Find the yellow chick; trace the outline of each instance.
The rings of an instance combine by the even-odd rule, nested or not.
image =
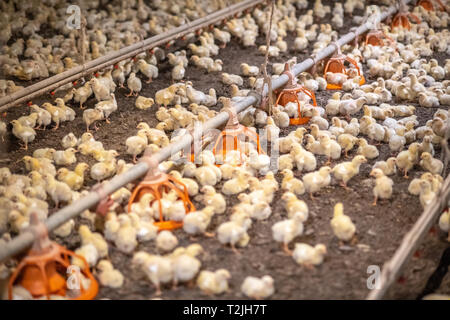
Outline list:
[[[70,187],[66,183],[58,181],[51,175],[46,173],[42,175],[46,183],[46,190],[52,199],[55,204],[55,208],[58,208],[61,202],[68,203],[72,202],[72,191]]]
[[[178,240],[175,235],[171,232],[167,230],[162,230],[158,235],[156,239],[156,245],[157,249],[163,252],[168,252],[173,250],[178,244]]]
[[[356,228],[351,219],[351,218],[344,214],[343,203],[337,203],[334,208],[334,213],[330,223],[332,229],[336,237],[341,241],[350,241],[355,236]]]
[[[379,199],[390,199],[392,195],[392,190],[393,182],[391,179],[384,175],[383,171],[380,169],[374,168],[370,173],[371,176],[375,177],[376,181],[375,182],[375,187],[373,188],[374,200],[373,205],[376,206],[378,198]]]
[[[144,129],[140,129],[142,130],[139,130],[136,136],[128,137],[125,143],[127,148],[127,154],[129,154],[133,156],[133,163],[137,163],[136,157],[144,151],[148,144],[147,133],[148,132]]]
[[[228,291],[229,287],[228,284],[228,280],[232,277],[228,270],[224,269],[219,269],[214,272],[205,270],[201,271],[197,278],[196,282],[198,287],[205,293],[209,295],[219,295],[223,293]]]
[[[215,214],[222,214],[225,212],[226,208],[226,203],[225,199],[221,193],[217,193],[215,189],[211,186],[204,186],[200,191],[203,193],[202,200],[203,205],[207,206],[211,206],[213,209]]]
[[[420,157],[422,159],[419,164],[424,169],[432,173],[433,174],[441,174],[443,169],[443,162],[438,159],[433,158],[431,154],[427,152],[423,152]]]
[[[61,145],[62,145],[64,149],[73,148],[75,148],[78,144],[79,142],[77,137],[71,132],[70,133],[63,137],[61,141]]]
[[[308,244],[304,243],[296,243],[295,248],[292,255],[297,264],[302,265],[308,268],[312,268],[323,263],[324,257],[327,252],[327,247],[323,244],[318,244],[314,246],[314,247]]]
[[[352,178],[359,173],[359,169],[361,164],[367,162],[366,158],[361,155],[357,155],[350,161],[344,162],[337,165],[333,167],[332,172],[334,176],[337,180],[341,180],[341,186],[348,190],[347,182]]]
[[[53,229],[53,234],[59,237],[64,238],[69,236],[72,232],[75,225],[75,221],[72,219],[71,219],[59,227],[54,230]]]
[[[258,67],[256,66],[251,66],[246,63],[241,63],[240,67],[241,73],[242,75],[247,76],[258,76],[260,72]]]
[[[118,288],[122,287],[124,281],[124,277],[121,272],[115,269],[110,261],[106,260],[101,260],[97,265],[97,276],[102,286],[113,288]]]
[[[332,170],[329,166],[325,166],[316,171],[307,174],[303,176],[303,182],[305,189],[305,191],[309,193],[312,200],[314,200],[314,193],[318,192],[320,189],[329,185],[331,181],[330,174]]]
[[[174,271],[172,261],[169,257],[164,257],[156,255],[151,255],[142,251],[138,251],[140,252],[135,253],[132,260],[132,265],[139,268],[146,276],[151,283],[156,287],[156,295],[161,295],[161,284],[169,283],[173,279],[173,275]]]
[[[358,156],[359,155],[363,155],[366,159],[373,159],[378,157],[379,156],[379,152],[377,148],[373,145],[369,145],[366,139],[362,138],[359,138],[358,141],[359,147],[357,151]]]
[[[189,196],[193,196],[197,195],[199,191],[199,187],[197,183],[194,179],[187,178],[183,178],[179,171],[173,170],[170,173],[168,173],[181,182],[186,186]]]
[[[71,187],[72,190],[77,191],[83,186],[84,180],[84,175],[85,171],[90,167],[85,163],[84,162],[77,164],[74,171],[71,171],[65,168],[60,168],[57,173],[57,179],[64,182]]]
[[[154,104],[155,103],[153,98],[149,98],[142,96],[138,96],[135,102],[136,109],[137,108],[141,110],[146,110],[152,107]]]
[[[431,185],[428,181],[424,180],[423,179],[420,183],[420,188],[421,188],[419,200],[423,208],[425,208],[432,203],[432,202],[436,196],[435,192],[432,191]]]
[[[387,176],[389,176],[394,174],[397,172],[396,167],[396,159],[395,157],[391,157],[384,161],[377,161],[372,168],[373,169],[377,168],[381,170]]]
[[[448,236],[448,240],[446,241],[450,241],[450,212],[448,208],[441,214],[441,215],[439,219],[439,223],[438,223],[440,228],[443,232],[447,232],[449,234]]]
[[[22,159],[25,165],[25,168],[29,171],[36,171],[42,175],[47,173],[53,176],[56,175],[56,169],[52,163],[52,161],[46,158],[36,158],[28,156],[24,156]]]
[[[231,195],[240,193],[246,190],[249,187],[248,183],[248,179],[253,175],[247,171],[236,169],[237,170],[236,172],[237,176],[225,182],[222,188],[222,192],[226,195]]]
[[[96,121],[104,120],[106,118],[105,117],[102,111],[98,109],[88,109],[83,112],[83,120],[86,125],[86,132],[90,132],[89,126],[90,127],[94,122],[94,128],[96,132],[98,130],[98,128],[95,124]]]
[[[247,297],[255,299],[264,299],[270,297],[275,291],[274,285],[274,281],[272,277],[268,275],[266,275],[261,278],[258,278],[249,276],[245,278],[241,286],[241,290]]]
[[[33,128],[22,125],[18,120],[14,120],[10,122],[13,126],[12,132],[14,136],[21,140],[25,145],[25,146],[21,148],[27,150],[28,148],[28,143],[32,142],[35,138],[36,137],[36,133],[34,129]]]
[[[420,145],[419,144],[414,142],[415,143],[410,144],[410,145],[407,150],[402,151],[397,155],[396,160],[397,167],[404,172],[404,178],[408,178],[407,174],[409,170],[413,168],[413,167],[418,161],[419,154],[418,153]]]
[[[79,248],[75,250],[75,253],[81,256],[85,259],[88,264],[89,267],[93,267],[97,264],[99,257],[99,256],[98,252],[96,248],[92,243],[88,243],[83,245]],[[86,267],[82,260],[74,256],[71,260],[71,264],[77,266],[81,268],[85,268]]]
[[[172,255],[171,258],[174,272],[173,275],[173,288],[176,289],[178,282],[188,282],[192,283],[193,280],[200,270],[201,266],[201,262],[193,255],[191,255],[187,252],[182,254]]]
[[[91,178],[97,181],[101,181],[110,177],[114,175],[117,169],[117,162],[115,158],[111,159],[107,159],[107,160],[103,162],[99,162],[93,165],[90,170],[90,174]]]
[[[286,169],[285,168],[282,172],[283,178],[281,186],[283,190],[286,190],[298,195],[301,195],[305,193],[305,188],[302,181],[299,179],[295,178],[293,173],[292,170]]]
[[[184,216],[183,223],[183,230],[187,233],[191,235],[195,235],[202,234],[206,236],[213,236],[213,234],[205,232],[211,221],[211,219],[214,214],[214,207],[208,206],[201,210],[195,211],[188,214]]]
[[[108,245],[100,233],[90,231],[90,229],[85,225],[80,225],[78,232],[81,238],[82,245],[91,244],[95,247],[98,253],[100,258],[103,258],[108,256]]]
[[[118,250],[124,253],[129,254],[133,252],[138,243],[137,238],[136,230],[133,228],[130,216],[126,214],[122,214],[118,216],[118,220],[120,225],[115,236],[114,243]]]
[[[239,253],[236,248],[236,245],[243,247],[247,246],[250,239],[247,233],[247,225],[246,225],[248,217],[243,215],[237,215],[235,219],[222,223],[216,230],[219,242],[223,244],[230,244],[230,245],[234,253],[240,254]]]
[[[292,255],[292,251],[288,248],[288,244],[298,236],[302,235],[304,229],[303,224],[305,215],[301,212],[295,212],[292,217],[293,218],[283,220],[276,223],[272,226],[272,235],[274,240],[281,243],[284,251],[287,255]]]
[[[68,166],[73,164],[77,162],[76,156],[74,155],[78,152],[75,148],[70,148],[66,150],[61,150],[55,151],[54,156],[53,154],[53,159],[56,165],[64,166]]]
[[[302,216],[303,220],[302,222],[306,221],[308,217],[309,210],[307,204],[302,200],[297,199],[297,197],[291,192],[286,192],[282,195],[281,199],[285,202],[285,209],[288,213],[288,217],[291,218],[296,214],[298,214]]]

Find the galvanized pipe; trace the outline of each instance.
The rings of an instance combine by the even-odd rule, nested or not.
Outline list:
[[[37,96],[48,92],[65,84],[76,80],[84,76],[114,64],[125,59],[133,57],[140,53],[152,48],[166,43],[172,40],[177,39],[196,30],[207,27],[220,21],[225,18],[252,7],[265,1],[266,0],[246,0],[217,11],[211,14],[152,37],[146,39],[103,56],[80,65],[41,81],[0,99],[0,113],[17,104],[26,102]]]
[[[50,232],[67,221],[75,217],[85,210],[91,208],[101,200],[100,195],[95,191],[91,191],[88,195],[69,205],[50,216],[45,222]],[[103,184],[103,189],[104,193],[109,194],[142,176],[149,170],[148,163],[142,162],[130,168],[127,172],[113,178],[109,181]],[[33,236],[31,232],[25,231],[10,241],[4,248],[0,248],[0,262],[22,251],[31,245],[33,241]],[[189,146],[192,142],[192,136],[188,135],[184,135],[176,142],[160,150],[160,151],[153,156],[160,162],[168,158],[173,154]],[[314,63],[327,57],[333,53],[337,48],[332,44],[323,49],[315,55],[315,58],[309,58],[293,66],[292,72],[297,75],[311,68]],[[213,118],[210,119],[203,125],[198,134],[201,134],[208,129],[217,128],[225,124],[229,116],[227,112],[221,112]],[[346,34],[337,41],[338,45],[341,46],[350,42],[358,36],[368,31],[368,27],[364,25],[358,28],[353,32]],[[234,104],[237,114],[257,102],[256,96],[248,96],[238,103]],[[282,75],[272,81],[272,86],[274,90],[280,88],[286,84],[288,80],[288,75]],[[381,15],[380,20],[383,20],[398,10],[392,6],[388,10]],[[261,96],[266,96],[268,92],[268,87],[266,83]]]

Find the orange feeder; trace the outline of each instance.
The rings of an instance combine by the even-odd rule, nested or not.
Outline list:
[[[230,98],[223,99],[224,107],[222,111],[228,112],[229,118],[224,130],[220,133],[215,142],[212,151],[214,155],[218,154],[222,154],[223,160],[225,162],[227,152],[233,150],[238,151],[240,155],[240,166],[244,161],[243,157],[244,151],[241,142],[247,139],[256,144],[257,152],[260,154],[265,152],[261,149],[259,134],[240,124],[235,109],[232,107]]]
[[[285,69],[283,73],[287,75],[289,79],[286,85],[279,93],[276,101],[276,105],[281,104],[279,105],[285,106],[287,103],[292,102],[297,103],[298,111],[298,118],[290,118],[290,125],[300,125],[304,124],[308,122],[310,118],[308,117],[302,117],[301,103],[298,97],[298,93],[303,92],[313,100],[313,105],[317,106],[315,95],[312,91],[306,88],[297,82],[297,80],[290,69],[290,66],[287,62],[285,65]]]
[[[337,49],[335,54],[330,58],[328,60],[325,66],[324,71],[324,77],[326,80],[326,74],[329,72],[336,73],[340,73],[346,75],[348,75],[349,70],[344,66],[345,62],[352,64],[356,69],[358,74],[361,78],[359,85],[363,85],[365,83],[365,79],[361,72],[361,71],[356,61],[346,55],[342,54],[340,48],[337,44],[336,47]],[[342,84],[327,83],[327,90],[338,90],[342,89]]]
[[[396,42],[384,32],[383,31],[378,29],[374,29],[374,30],[369,31],[366,36],[365,43],[367,45],[369,44],[373,46],[382,46],[386,45],[384,40],[388,40],[392,45]]]
[[[183,221],[165,221],[163,216],[161,200],[164,193],[168,193],[170,190],[174,190],[180,199],[183,201],[186,214],[187,214],[196,210],[189,198],[187,187],[182,182],[170,175],[158,170],[158,162],[146,153],[141,160],[148,162],[150,168],[143,180],[134,190],[130,198],[128,205],[128,212],[131,212],[131,206],[134,202],[138,202],[144,194],[152,194],[155,199],[149,203],[150,207],[154,201],[158,201],[160,221],[153,223],[161,230],[171,230],[183,227]]]
[[[429,11],[433,11],[435,10],[434,3],[436,1],[430,0],[421,0],[416,4],[422,6],[425,10]],[[436,0],[437,4],[438,3],[440,11],[445,11],[445,7],[443,3],[439,0]]]
[[[399,3],[399,8],[398,12],[394,17],[392,20],[391,27],[393,29],[400,26],[404,28],[409,30],[411,29],[411,25],[409,19],[410,18],[416,22],[417,24],[421,24],[421,20],[415,15],[409,12],[408,13],[408,8],[406,4],[401,0]]]
[[[24,288],[35,298],[46,296],[49,300],[51,295],[59,295],[65,297],[69,290],[74,289],[80,293],[75,297],[67,297],[73,300],[90,300],[94,299],[98,292],[98,283],[90,272],[88,264],[83,257],[63,247],[49,239],[47,227],[40,221],[35,213],[32,213],[30,220],[31,230],[35,235],[35,240],[33,245],[26,256],[20,263],[10,278],[8,286],[8,296],[11,301],[13,297],[13,285],[18,284]],[[78,270],[85,277],[90,280],[90,284],[88,288],[84,288],[78,272],[74,274],[69,272],[71,265],[69,257],[74,257],[83,261],[85,268]],[[70,281],[69,277],[75,277],[78,288],[71,288],[67,285]]]

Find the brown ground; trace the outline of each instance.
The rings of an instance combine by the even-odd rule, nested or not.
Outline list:
[[[307,270],[297,265],[292,258],[285,255],[278,244],[272,240],[271,226],[286,216],[280,198],[282,193],[277,191],[272,206],[272,216],[266,221],[254,222],[249,231],[250,241],[248,247],[240,249],[241,254],[237,255],[229,248],[220,244],[216,238],[197,237],[196,241],[202,245],[207,253],[202,259],[202,269],[214,270],[220,268],[227,268],[233,276],[230,282],[231,291],[217,298],[224,299],[244,299],[239,287],[247,275],[259,276],[270,274],[275,280],[276,291],[272,299],[364,299],[369,291],[366,286],[368,265],[377,265],[382,267],[383,263],[392,256],[404,236],[422,212],[418,197],[410,195],[407,191],[409,182],[424,172],[419,168],[412,169],[409,179],[405,179],[399,174],[393,177],[395,189],[391,200],[380,201],[376,207],[372,206],[372,179],[368,176],[373,160],[361,166],[360,174],[350,181],[349,186],[353,189],[347,192],[333,181],[331,186],[318,193],[316,201],[311,201],[307,195],[299,197],[308,204],[310,213],[303,236],[297,238],[292,242],[323,243],[329,248],[325,263],[314,270]],[[417,255],[408,265],[400,282],[389,291],[388,298],[397,299],[415,299],[422,291],[429,277],[435,271],[443,251],[448,245],[440,231],[427,236]],[[130,161],[131,157],[125,154],[125,139],[136,132],[137,122],[146,121],[151,125],[157,124],[154,115],[155,107],[147,111],[138,110],[134,106],[135,98],[125,98],[123,88],[116,93],[119,110],[111,116],[111,124],[101,123],[100,128],[94,135],[108,149],[116,149],[124,160]],[[86,130],[82,121],[82,111],[73,105],[78,115],[72,123],[65,123],[56,131],[51,130],[39,131],[36,140],[31,144],[28,152],[19,149],[18,141],[10,134],[2,147],[0,159],[16,173],[25,174],[23,164],[17,161],[37,148],[46,147],[61,149],[60,139],[71,131],[78,137]],[[102,287],[97,298],[124,299],[149,299],[154,297],[154,288],[130,268],[130,257],[122,253],[110,244],[110,260],[126,277],[124,286],[117,290]],[[350,216],[357,227],[358,245],[340,247],[329,225],[336,202],[343,202],[346,214]],[[259,66],[265,58],[256,52],[255,48],[243,48],[234,40],[217,56],[224,61],[224,72],[239,73],[239,66],[242,61]],[[218,80],[218,74],[208,74],[192,66],[187,69],[186,80],[192,80],[195,88],[206,92],[212,85],[219,95],[229,96],[228,88]],[[160,77],[148,85],[143,82],[143,89],[140,94],[152,98],[156,91],[170,84],[170,71],[167,61],[160,66]],[[210,299],[197,289],[182,287],[175,291],[168,286],[163,291],[162,299]],[[231,207],[238,202],[235,197],[227,197],[228,210],[224,215],[214,217],[209,230],[214,231],[219,224],[227,220]],[[27,113],[26,106],[20,106],[9,110],[7,117],[8,122]],[[434,109],[417,108],[417,114],[422,125],[433,116]],[[75,234],[61,241],[71,250],[79,246],[79,236]],[[192,243],[191,239],[179,229],[175,233],[182,247]],[[140,243],[137,249],[156,253],[154,242]],[[318,105],[324,106],[331,92],[317,92]],[[390,154],[388,145],[381,145],[379,160],[388,158]],[[91,165],[96,162],[79,154],[78,159]],[[290,52],[271,62],[280,62],[295,54]],[[32,102],[40,104],[49,99],[47,95]],[[297,53],[298,62],[307,57],[306,53]],[[441,292],[448,293],[449,275],[443,281],[448,285]],[[96,101],[91,98],[86,105],[92,108]],[[86,177],[88,186],[93,186],[94,181]],[[281,131],[285,136],[292,128]],[[326,161],[320,156],[320,166]],[[263,43],[265,39],[259,38],[258,45]],[[215,187],[221,189],[222,183]],[[279,173],[276,178],[281,182]],[[439,157],[441,150],[436,150]],[[287,39],[292,42],[293,36]]]

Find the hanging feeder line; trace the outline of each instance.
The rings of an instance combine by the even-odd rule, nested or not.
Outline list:
[[[150,168],[147,161],[142,161],[132,167],[124,173],[114,177],[110,180],[102,183],[102,192],[92,191],[75,202],[61,209],[49,217],[45,222],[49,232],[57,228],[69,220],[77,216],[82,212],[93,207],[104,198],[102,194],[109,194],[145,175]],[[229,117],[228,112],[220,112],[219,114],[205,122],[202,127],[191,135],[190,134],[184,135],[177,141],[163,148],[152,156],[152,160],[156,161],[159,163],[165,160],[174,154],[188,147],[192,143],[193,139],[200,139],[204,132],[221,126],[225,124]],[[6,244],[4,247],[0,248],[0,263],[29,247],[34,241],[33,233],[24,231]],[[328,46],[317,53],[312,57],[307,59],[302,62],[295,65],[291,68],[293,75],[297,75],[311,68],[319,61],[333,54],[336,49],[335,44]],[[261,103],[261,98],[267,95],[268,91],[267,84],[261,94],[253,91],[243,100],[234,104],[235,110],[238,114],[250,106]],[[368,26],[364,24],[341,37],[336,43],[341,46],[353,41],[356,37],[363,34],[369,30]],[[282,75],[272,81],[273,90],[278,89],[286,84],[290,78],[286,75]],[[380,15],[380,22],[397,11],[397,6],[392,6]],[[404,2],[410,2],[410,0]]]
[[[266,0],[246,0],[218,11],[206,16],[172,29],[168,31],[146,39],[103,56],[80,65],[41,81],[0,99],[0,113],[12,107],[21,103],[25,103],[38,96],[50,92],[54,89],[105,68],[126,59],[134,57],[138,54],[157,46],[163,45],[171,41],[182,37],[190,33],[217,23],[221,21],[225,18],[246,10],[264,2]]]

